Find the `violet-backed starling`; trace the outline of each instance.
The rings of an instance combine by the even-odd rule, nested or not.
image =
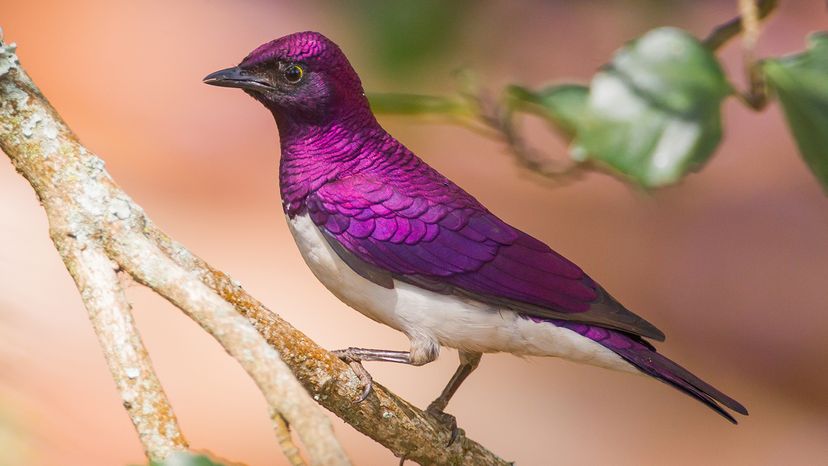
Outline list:
[[[281,142],[280,191],[287,222],[304,259],[318,279],[343,302],[372,319],[404,333],[410,340],[410,351],[349,348],[335,353],[353,367],[365,384],[362,400],[370,394],[371,380],[360,361],[388,361],[420,366],[436,359],[442,345],[459,350],[461,365],[439,397],[429,406],[427,411],[456,430],[454,418],[443,411],[462,381],[477,367],[483,353],[506,352],[520,355],[551,356],[622,371],[649,375],[699,400],[730,421],[737,422],[725,408],[747,415],[745,407],[656,351],[646,339],[664,341],[664,333],[624,307],[584,271],[539,240],[501,220],[468,193],[424,162],[382,128],[372,113],[359,78],[339,47],[320,33],[302,31],[259,46],[237,66],[212,73],[203,80],[210,85],[240,88],[264,105],[275,117]]]

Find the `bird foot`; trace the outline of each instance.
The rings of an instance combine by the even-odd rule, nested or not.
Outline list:
[[[373,384],[371,376],[364,367],[361,362],[361,358],[350,348],[347,349],[337,350],[331,352],[341,360],[349,365],[362,384],[363,390],[356,403],[362,403],[369,395],[372,390],[372,386]]]
[[[441,424],[451,431],[451,435],[446,447],[450,447],[464,430],[458,428],[456,417],[450,414],[446,413],[436,405],[433,402],[425,411]]]

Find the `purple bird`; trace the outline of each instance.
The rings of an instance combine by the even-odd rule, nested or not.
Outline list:
[[[455,419],[443,411],[452,395],[478,364],[483,353],[507,352],[519,355],[552,356],[611,369],[649,375],[693,397],[735,424],[735,419],[724,407],[745,415],[745,407],[656,351],[645,338],[664,341],[664,334],[653,325],[625,308],[580,268],[537,239],[502,221],[473,197],[416,156],[381,127],[370,109],[359,78],[339,47],[320,33],[303,31],[261,45],[234,67],[212,73],[203,80],[210,85],[241,88],[272,112],[281,137],[280,190],[287,222],[303,257],[317,278],[339,299],[370,318],[404,333],[410,340],[410,351],[351,348],[334,352],[354,369],[365,385],[362,400],[370,394],[371,380],[360,361],[387,361],[420,366],[437,359],[441,345],[458,349],[461,363],[450,382],[426,411],[457,432]]]

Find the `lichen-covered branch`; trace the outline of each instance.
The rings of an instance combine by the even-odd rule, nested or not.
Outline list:
[[[33,187],[50,220],[51,235],[81,289],[86,303],[110,310],[128,310],[114,268],[119,267],[178,306],[214,336],[240,362],[261,389],[274,412],[270,413],[281,444],[293,462],[298,455],[285,433],[288,425],[295,430],[308,452],[311,464],[347,464],[347,459],[335,439],[327,419],[321,420],[304,389],[296,390],[298,380],[316,401],[397,455],[422,464],[449,464],[502,465],[509,464],[464,435],[447,448],[451,433],[437,421],[377,383],[367,401],[356,403],[362,388],[350,368],[253,298],[228,276],[208,265],[160,231],[137,205],[112,181],[101,160],[83,147],[20,67],[13,47],[0,45],[0,147]],[[113,374],[120,385],[129,381],[135,373],[128,361]],[[165,457],[142,433],[141,438],[151,457]],[[156,380],[154,384],[140,386],[164,395]],[[163,424],[147,422],[154,433],[162,433]],[[147,369],[138,370],[141,378],[152,372],[147,360]],[[131,324],[128,329],[136,336],[132,343],[141,343]],[[89,307],[94,320],[101,309]],[[136,427],[145,421],[138,410]],[[175,426],[174,415],[168,409],[169,421]],[[82,267],[87,262],[95,265],[95,270]],[[92,278],[104,277],[102,286]],[[132,321],[121,316],[124,326]],[[145,356],[143,348],[133,353]],[[118,343],[113,351],[124,349]]]
[[[175,451],[187,450],[187,443],[181,432],[172,408],[159,382],[133,321],[129,306],[111,260],[107,257],[95,238],[95,226],[89,222],[88,212],[66,207],[81,202],[88,207],[101,207],[99,193],[92,188],[104,174],[93,167],[86,167],[96,171],[85,188],[78,185],[66,190],[56,189],[58,177],[72,177],[74,170],[59,174],[62,166],[56,154],[66,149],[67,139],[75,138],[60,120],[55,118],[50,106],[34,104],[44,99],[19,66],[13,45],[4,45],[0,36],[0,146],[12,159],[15,166],[33,185],[48,214],[52,239],[77,285],[127,413],[138,433],[146,454],[152,460],[162,460]]]
[[[142,231],[147,220],[142,210],[114,182],[104,169],[102,161],[85,149],[45,99],[19,64],[13,46],[0,44],[0,146],[20,173],[30,182],[47,213],[52,238],[79,287],[125,405],[150,459],[163,459],[175,450],[186,449],[186,444],[132,322],[128,306],[114,269],[118,266],[178,306],[212,334],[234,358],[238,360],[256,382],[273,410],[286,419],[302,439],[312,463],[319,465],[344,465],[349,463],[334,435],[331,425],[279,357],[277,353],[233,307],[201,282],[194,272],[183,269],[165,255]]]
[[[347,458],[336,440],[329,420],[322,413],[279,356],[276,350],[270,346],[245,318],[238,313],[234,307],[201,281],[195,272],[185,269],[165,255],[144,233],[143,226],[131,225],[122,222],[113,226],[112,236],[107,243],[107,247],[114,259],[134,278],[149,287],[181,309],[220,342],[230,355],[238,361],[259,387],[272,409],[282,415],[303,441],[314,465],[341,465],[349,463]],[[142,221],[142,217],[133,217],[137,221]]]
[[[186,269],[197,271],[202,281],[213,289],[253,323],[256,328],[279,353],[298,379],[318,402],[358,430],[392,451],[396,455],[421,464],[504,466],[510,464],[472,440],[462,436],[450,446],[446,448],[452,433],[427,414],[391,392],[375,381],[372,392],[363,403],[354,403],[361,393],[360,382],[348,366],[269,309],[249,294],[234,280],[224,273],[214,268],[171,239],[151,223],[146,226],[147,232],[168,255]]]
[[[128,303],[111,261],[100,248],[93,244],[82,244],[83,240],[68,237],[56,238],[55,242],[68,269],[75,280],[107,362],[127,411],[139,435],[146,454],[152,460],[162,460],[175,451],[185,451],[188,445],[181,432],[171,406],[157,378],[146,350],[135,327]]]
[[[274,427],[279,445],[288,460],[292,466],[303,466],[306,464],[292,438],[290,432],[290,427],[281,413],[271,410],[271,417]]]

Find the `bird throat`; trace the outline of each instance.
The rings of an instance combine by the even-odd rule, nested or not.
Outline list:
[[[296,214],[303,211],[306,197],[326,183],[338,179],[345,174],[353,174],[363,169],[375,166],[378,158],[382,158],[382,148],[398,144],[376,121],[371,112],[354,112],[354,113],[320,125],[295,124],[277,116],[277,123],[279,127],[281,152],[279,173],[280,191],[285,212],[292,217]]]

